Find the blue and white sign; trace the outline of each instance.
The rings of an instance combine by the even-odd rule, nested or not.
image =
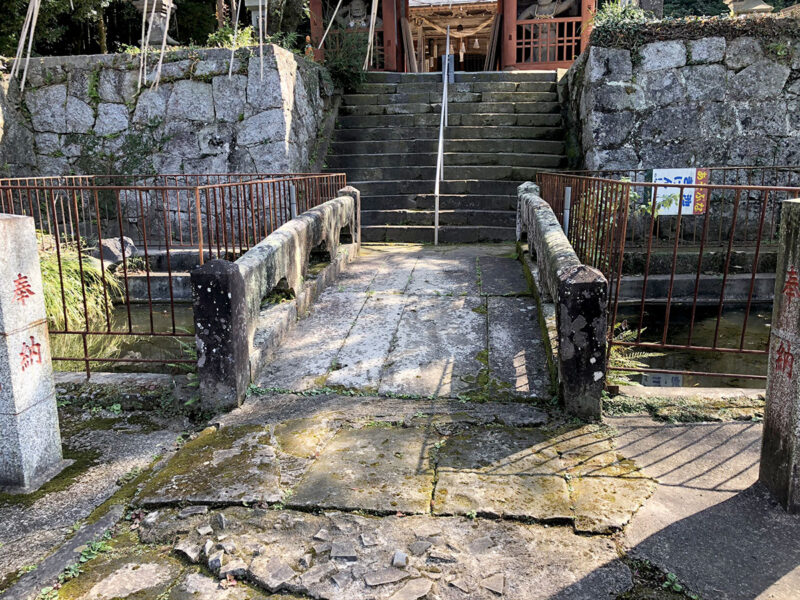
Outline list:
[[[695,215],[695,204],[696,188],[690,187],[672,187],[681,185],[690,186],[698,183],[698,168],[671,168],[669,169],[654,169],[652,179],[653,183],[669,185],[660,185],[656,190],[656,197],[658,209],[658,215],[679,215],[679,205],[682,204],[681,215]],[[706,211],[704,207],[701,213]]]

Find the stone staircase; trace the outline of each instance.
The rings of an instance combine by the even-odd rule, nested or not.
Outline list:
[[[445,132],[444,179],[441,187],[439,240],[445,242],[507,241],[515,239],[516,187],[540,171],[559,168],[565,163],[565,137],[556,90],[555,71],[530,72],[457,73],[449,91],[449,126]],[[371,73],[358,92],[344,96],[325,171],[346,173],[348,182],[362,191],[362,237],[363,241],[433,242],[434,185],[442,90],[441,73],[419,74]]]

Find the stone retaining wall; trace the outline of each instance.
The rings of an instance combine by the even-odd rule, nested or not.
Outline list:
[[[344,265],[356,256],[360,242],[360,194],[355,188],[347,187],[340,191],[340,196],[308,211],[286,223],[236,261],[212,260],[191,272],[191,279],[198,357],[198,369],[201,399],[205,407],[215,409],[235,407],[244,399],[247,389],[298,317],[303,315],[317,296],[333,280]],[[308,271],[312,255],[326,259],[328,266],[312,277]],[[277,292],[291,300],[275,304],[270,297]]]
[[[608,283],[600,271],[581,263],[563,231],[552,209],[541,197],[539,187],[529,182],[518,187],[517,238],[526,236],[530,252],[537,265],[535,281],[541,299],[549,296],[555,304],[557,338],[558,342],[557,370],[560,390],[567,411],[582,418],[598,419],[602,416],[601,395],[604,389],[606,376]]]
[[[128,54],[40,58],[32,60],[25,90],[20,95],[17,84],[0,75],[0,160],[7,176],[85,174],[275,172],[306,171],[317,162],[318,146],[324,146],[325,121],[331,119],[332,84],[324,68],[275,45],[265,47],[263,78],[257,49],[238,49],[234,61],[232,78],[227,77],[232,53],[226,49],[180,50],[167,53],[159,88],[145,87],[137,91],[139,57]],[[155,55],[146,80],[152,84]]]
[[[572,141],[571,156],[573,165],[593,169],[616,169],[732,165],[800,165],[800,39],[778,38],[768,41],[746,36],[729,38],[718,36],[650,42],[634,49],[592,46],[575,62],[561,82],[560,95],[566,111]]]

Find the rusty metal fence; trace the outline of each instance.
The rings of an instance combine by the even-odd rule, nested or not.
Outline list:
[[[159,365],[173,371],[190,370],[195,360],[189,271],[211,258],[235,259],[290,219],[334,197],[346,183],[345,174],[187,174],[144,176],[77,176],[0,179],[0,212],[33,216],[40,239],[40,253],[54,361],[66,370],[81,369],[88,374],[102,364],[104,369],[152,370]]]
[[[650,369],[611,364],[611,369],[641,373],[655,381],[651,374],[685,377],[691,382],[712,381],[728,384],[753,385],[766,379],[766,358],[768,346],[770,307],[773,298],[781,201],[800,196],[800,167],[736,167],[698,170],[697,182],[648,182],[648,171],[542,173],[538,179],[543,198],[553,207],[581,261],[602,271],[610,283],[609,332],[613,356],[627,352],[659,353]]]

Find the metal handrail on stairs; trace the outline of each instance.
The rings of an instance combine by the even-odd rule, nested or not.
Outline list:
[[[443,85],[440,122],[437,158],[435,187],[434,226],[434,244],[438,246],[439,222],[440,186],[443,177],[443,165],[444,131],[448,121],[448,91],[450,59],[449,49],[450,45],[450,27],[448,24],[446,35],[445,51],[442,62],[442,81]]]

